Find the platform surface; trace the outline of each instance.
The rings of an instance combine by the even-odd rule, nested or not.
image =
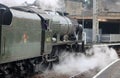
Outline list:
[[[103,69],[92,78],[120,78],[120,59],[118,59],[116,60]]]

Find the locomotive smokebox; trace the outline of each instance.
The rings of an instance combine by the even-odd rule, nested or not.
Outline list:
[[[75,32],[76,30],[77,25],[78,27],[78,23],[73,20],[72,20],[69,18],[63,15],[60,15],[60,14],[56,12],[51,12],[51,11],[46,14],[48,14],[52,17],[50,21],[50,30],[51,28],[54,32],[55,33],[57,34],[58,33],[61,35],[70,34]]]

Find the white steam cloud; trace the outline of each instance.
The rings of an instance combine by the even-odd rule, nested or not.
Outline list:
[[[13,6],[17,6],[22,5],[26,2],[30,4],[31,4],[36,0],[0,0],[0,3],[4,4],[10,7]]]
[[[118,59],[118,56],[115,50],[111,48],[109,48],[106,46],[102,47],[94,46],[94,47],[86,52],[86,55],[82,54],[68,53],[70,52],[64,53],[62,54],[60,58],[60,63],[58,65],[54,65],[54,71],[58,73],[59,74],[65,74],[72,75],[80,73],[83,74],[81,73],[89,72],[91,70],[97,69],[97,72],[93,74],[95,74],[109,64],[115,60]]]
[[[54,11],[59,10],[60,12],[60,10],[64,11],[65,7],[64,0],[0,0],[0,3],[4,4],[10,7],[13,6],[18,6],[30,4],[34,6],[36,6],[44,10],[53,10]]]
[[[62,11],[65,7],[64,0],[37,0],[34,2],[34,6],[35,5],[44,10],[55,10],[53,11],[57,10],[61,10],[62,8]]]

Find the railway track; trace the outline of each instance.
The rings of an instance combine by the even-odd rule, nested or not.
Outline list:
[[[67,75],[63,74],[65,75],[61,74],[52,73],[49,73],[45,74],[39,74],[32,77],[30,78],[69,78],[71,76]]]
[[[52,76],[50,75],[37,75],[31,78],[91,78],[93,77],[89,77],[88,75],[81,74],[83,75],[80,74],[72,76],[66,75],[58,75],[52,74]]]
[[[99,72],[97,71],[96,70],[96,69],[92,70],[91,70],[87,72],[77,74],[69,77],[70,78],[91,78],[97,73]]]
[[[98,72],[95,68],[94,70],[91,70],[87,72],[75,74],[75,75],[61,74],[56,73],[51,71],[47,73],[39,74],[36,75],[30,78],[91,78]]]

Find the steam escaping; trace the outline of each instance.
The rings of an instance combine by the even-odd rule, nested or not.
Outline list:
[[[16,5],[16,2],[13,0],[9,1],[11,0],[0,0],[0,3],[8,6]]]
[[[109,48],[106,46],[102,47],[104,46],[94,46],[94,47],[87,51],[86,50],[86,55],[79,53],[75,54],[77,53],[73,53],[65,52],[62,54],[61,55],[60,59],[60,63],[56,65],[54,65],[54,71],[59,74],[63,74],[74,75],[79,73],[83,74],[82,73],[88,72],[92,70],[96,69],[96,73],[102,69],[113,61],[119,58],[118,57],[118,56],[115,50],[111,48]]]
[[[0,0],[0,4],[1,3],[10,7],[13,6],[20,6],[24,4],[26,1],[28,4],[32,4],[35,0]]]
[[[44,10],[53,10],[54,11],[59,10],[63,10],[65,7],[64,0],[36,0],[34,3],[34,5]]]
[[[44,10],[48,10],[57,11],[55,10],[60,11],[65,11],[65,5],[64,0],[0,0],[0,3],[4,4],[10,7],[13,6],[23,6],[21,5],[25,6],[28,5],[32,5],[42,9]]]

